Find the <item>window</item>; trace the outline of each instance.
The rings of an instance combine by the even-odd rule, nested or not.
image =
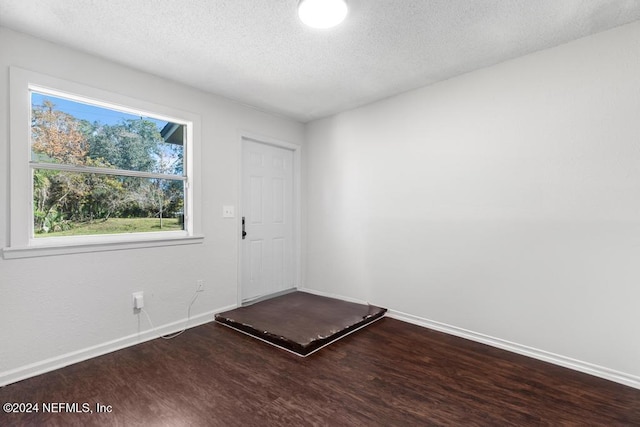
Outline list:
[[[122,247],[153,246],[168,244],[181,244],[201,238],[196,232],[198,223],[194,218],[194,128],[199,125],[197,116],[184,112],[19,69],[11,68],[11,245],[3,251],[6,258],[26,252],[31,255],[111,249]]]
[[[169,122],[148,117],[138,117],[122,111],[50,95],[45,92],[31,90],[31,158],[33,201],[33,238],[43,238],[60,236],[184,230],[185,185],[188,179],[184,167],[184,124]]]

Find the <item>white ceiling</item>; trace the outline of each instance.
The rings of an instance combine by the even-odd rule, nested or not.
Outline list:
[[[377,100],[640,19],[640,0],[348,0],[350,12],[345,22],[332,30],[314,30],[306,27],[297,19],[296,0],[0,0],[0,25],[81,50],[247,104],[305,122]]]

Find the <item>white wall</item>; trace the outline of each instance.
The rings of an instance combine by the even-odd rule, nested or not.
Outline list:
[[[213,320],[212,312],[237,303],[237,221],[221,218],[222,204],[238,205],[240,130],[301,145],[304,139],[304,127],[299,123],[272,115],[91,56],[0,28],[0,249],[8,245],[9,137],[8,121],[9,109],[9,66],[15,66],[136,98],[196,113],[202,118],[202,187],[204,244],[9,260],[0,259],[0,322],[3,338],[0,347],[0,385],[32,374],[150,337],[142,333],[149,328],[146,318],[132,314],[131,292],[145,290],[145,306],[157,326],[165,326],[186,319],[186,305],[193,293],[197,279],[204,279],[206,290],[193,305],[192,316],[201,321]]]
[[[488,336],[496,342],[509,342],[543,356],[546,351],[569,363],[574,358],[584,371],[591,365],[640,388],[640,106],[640,23],[636,23],[462,76],[309,124],[307,129],[308,161],[308,207],[307,286],[313,290],[369,301],[429,321],[440,322],[453,330],[467,329],[476,337]]]

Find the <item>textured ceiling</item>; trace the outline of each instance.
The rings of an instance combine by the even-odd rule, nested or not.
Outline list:
[[[0,0],[0,25],[81,50],[247,104],[305,122],[523,55],[640,19],[640,0],[348,0],[350,12],[344,23],[332,30],[313,30],[300,23],[296,15],[297,0]]]

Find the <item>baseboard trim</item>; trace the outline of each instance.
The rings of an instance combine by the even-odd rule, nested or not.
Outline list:
[[[137,333],[114,340],[58,356],[0,373],[0,387],[77,363],[135,345],[158,338],[160,336],[171,334],[183,330],[187,318],[182,319],[153,329],[147,329]],[[188,322],[187,329],[202,325],[214,321],[214,314],[233,309],[238,306],[234,304],[193,316]]]
[[[488,345],[522,355],[588,374],[638,389],[640,389],[640,377],[579,360],[505,340],[446,324],[393,310],[389,310],[386,316],[402,321],[442,332]]]
[[[296,292],[298,289],[295,287],[287,289],[266,295],[263,295],[245,300],[242,301],[242,306],[247,306],[270,299],[285,295],[291,293]]]
[[[355,298],[325,292],[307,288],[298,288],[298,291],[331,298],[338,299],[343,301],[356,303],[363,304],[369,304],[369,302]]]
[[[463,338],[533,358],[598,377],[635,388],[640,390],[640,377],[579,360],[494,337],[480,333],[405,313],[389,308],[385,316],[423,327]],[[298,290],[318,295],[354,302],[367,304],[367,302],[353,298],[305,288]],[[385,305],[375,304],[381,307]]]
[[[390,309],[385,315],[391,318],[495,347],[571,369],[635,388],[640,390],[640,377],[553,353],[461,328],[436,321]],[[174,333],[181,330],[187,319],[182,319],[171,323],[97,345],[0,373],[0,387],[109,353],[138,344],[155,339],[159,336]],[[233,304],[200,314],[190,319],[187,329],[214,321],[214,314],[237,308],[237,304]],[[368,302],[358,299],[306,288],[299,288],[300,291],[343,300],[350,302],[367,304]]]

